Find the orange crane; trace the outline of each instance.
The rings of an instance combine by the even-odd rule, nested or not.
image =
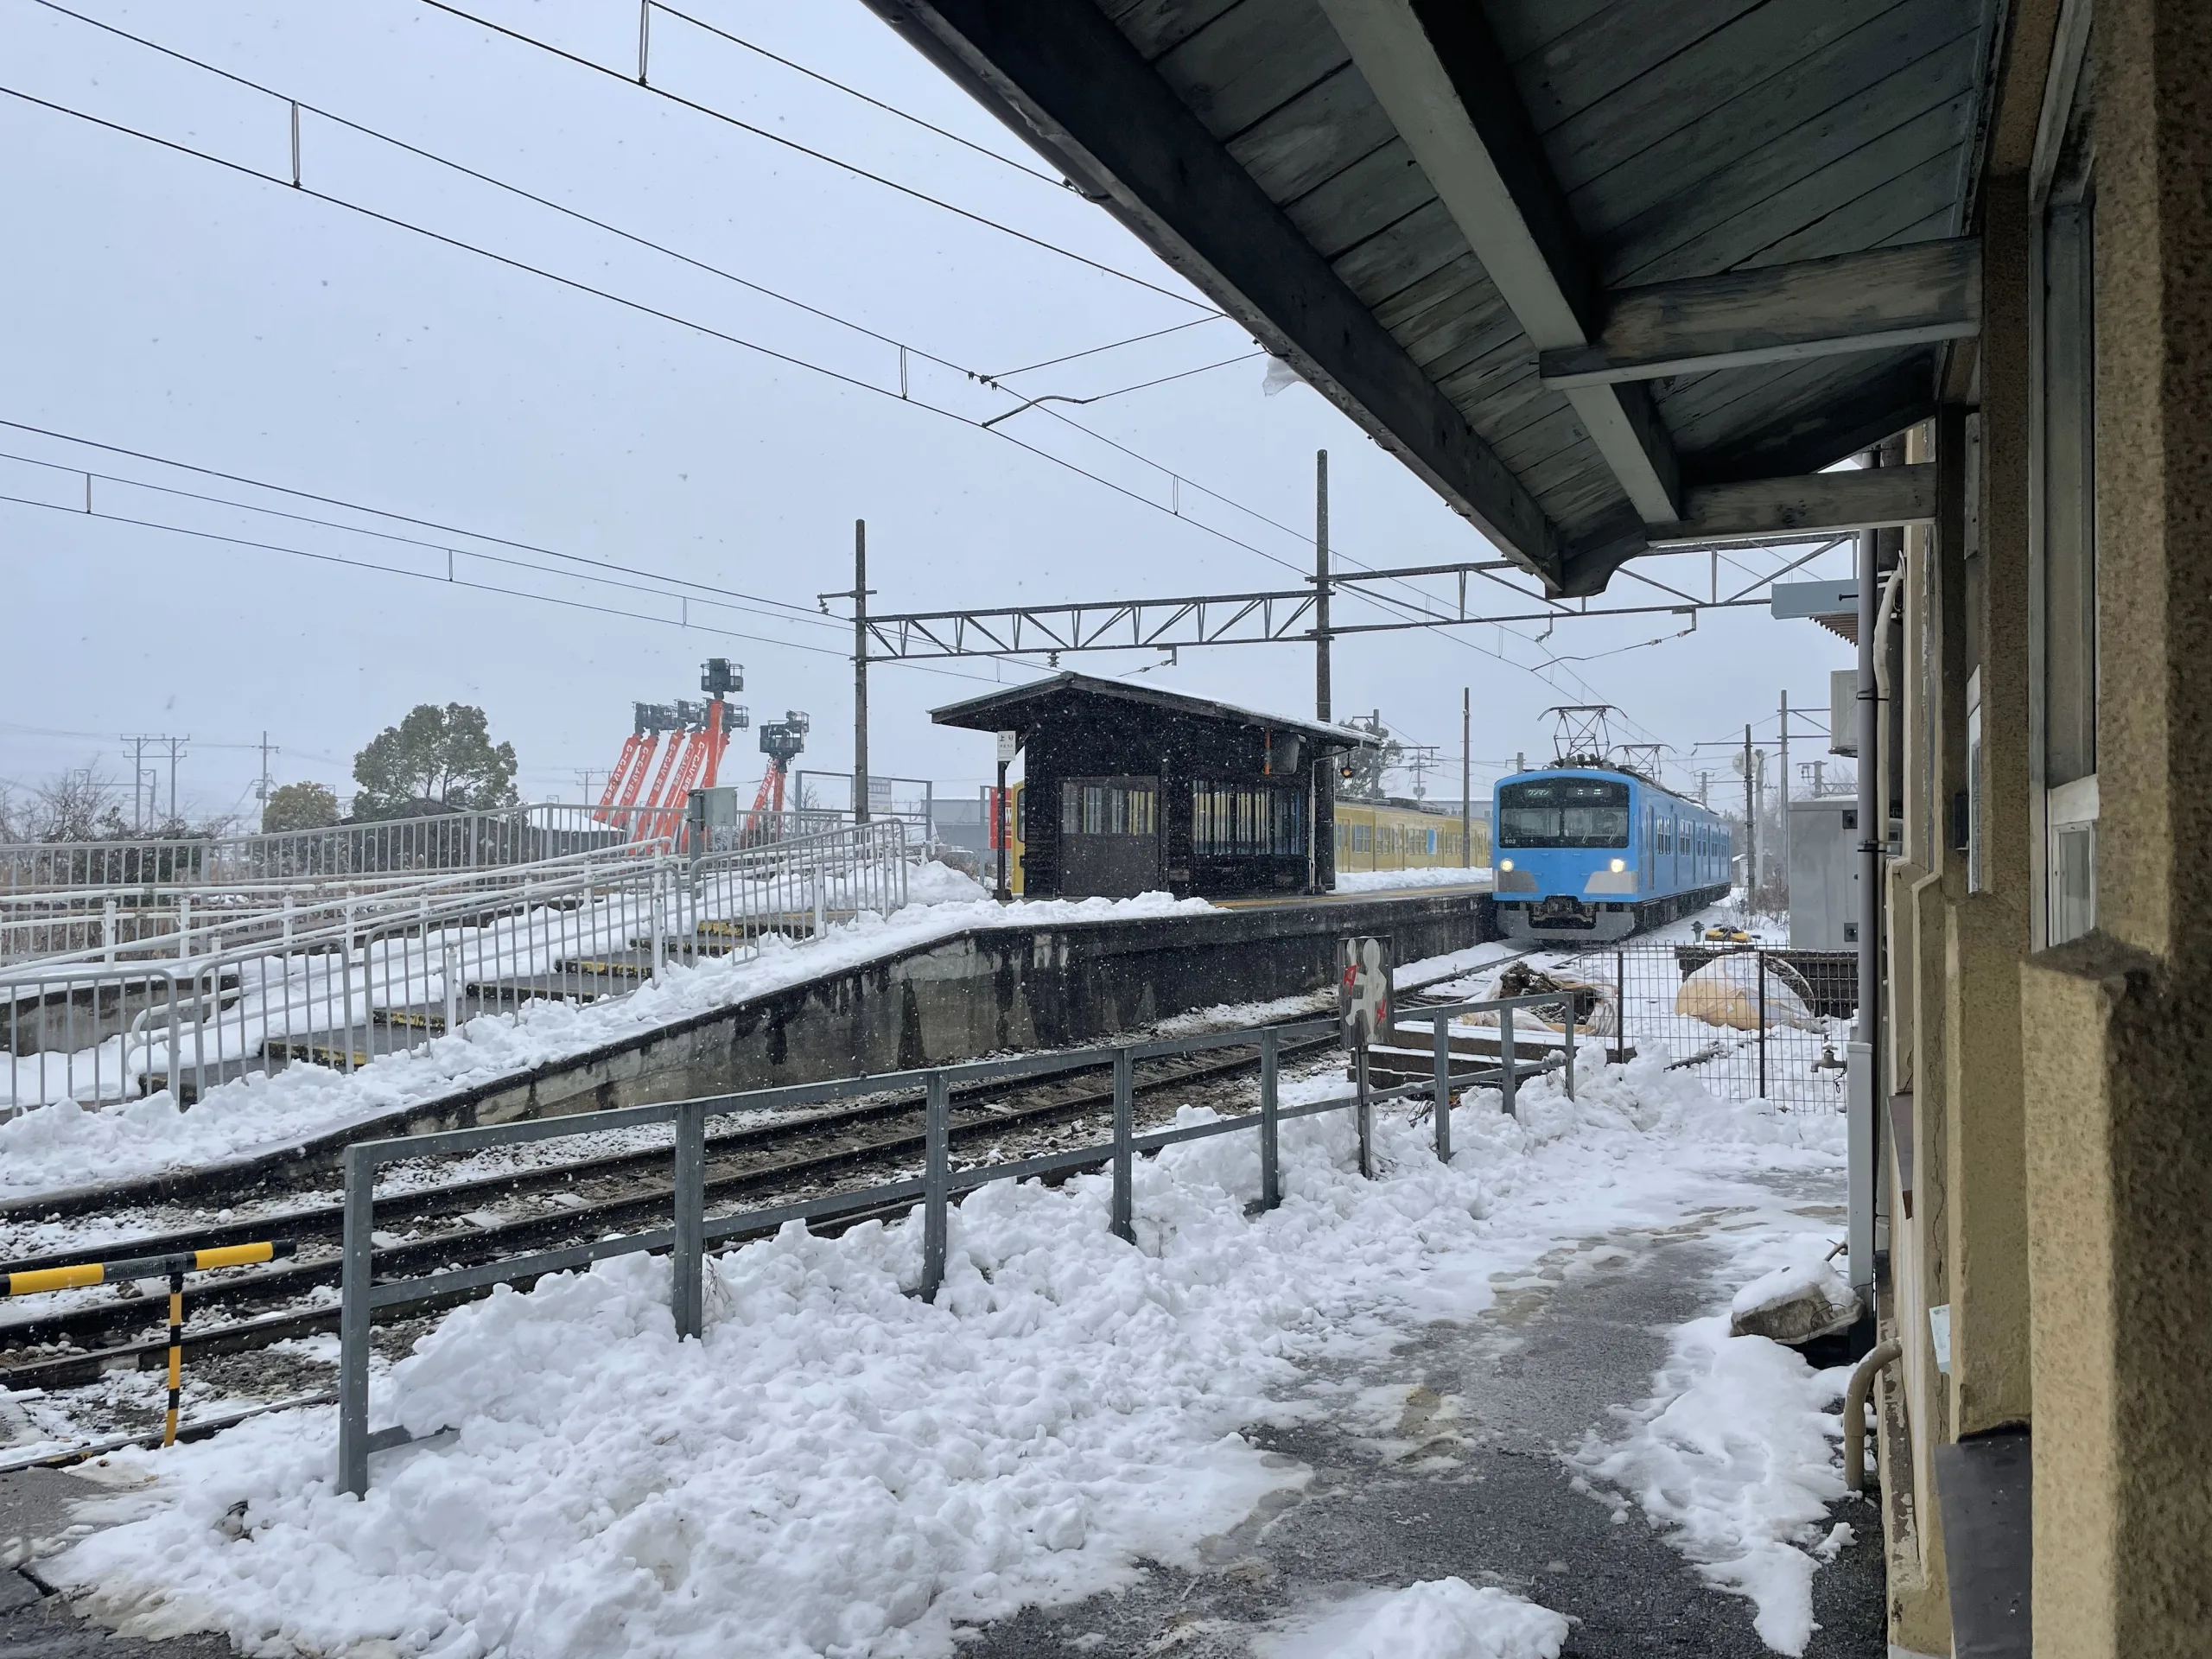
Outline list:
[[[748,845],[778,838],[776,817],[764,818],[763,814],[779,815],[785,810],[785,783],[790,761],[802,752],[810,721],[804,712],[787,710],[784,721],[764,723],[759,729],[760,750],[770,759],[749,814],[742,839]]]
[[[742,667],[719,658],[705,663],[700,684],[709,699],[703,705],[680,700],[671,704],[633,703],[633,728],[593,817],[619,827],[633,841],[679,833],[684,804],[692,789],[715,786],[730,732],[750,723],[747,709],[727,700],[728,692],[743,690]]]

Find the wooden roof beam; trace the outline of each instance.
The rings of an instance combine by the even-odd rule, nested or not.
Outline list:
[[[1968,238],[1869,251],[1612,291],[1597,338],[1586,345],[1544,350],[1539,357],[1543,380],[1564,390],[1970,338],[1980,331],[1980,258],[1979,240]]]
[[[1481,8],[1469,0],[1320,0],[1363,74],[1522,329],[1541,351],[1586,346],[1596,335],[1592,317],[1599,297],[1594,268]],[[1643,523],[1665,524],[1681,518],[1679,467],[1670,439],[1640,384],[1624,382],[1561,388]]]
[[[1933,521],[1936,507],[1936,467],[1930,462],[1896,467],[1839,470],[1801,476],[1698,486],[1687,489],[1683,522],[1649,530],[1649,539],[1654,547],[1693,546],[1802,534],[1806,538]]]
[[[1517,563],[1556,588],[1565,557],[1556,530],[1531,494],[1300,232],[1090,0],[870,0],[870,7],[1070,180],[1128,226],[1158,254],[1403,461]]]

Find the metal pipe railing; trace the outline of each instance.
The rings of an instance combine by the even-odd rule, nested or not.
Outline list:
[[[660,847],[613,857],[579,856],[512,868],[491,881],[408,890],[403,898],[338,896],[322,911],[285,910],[283,938],[225,944],[200,917],[199,952],[162,961],[62,960],[0,967],[0,1113],[65,1099],[98,1105],[134,1098],[163,1078],[182,1104],[243,1074],[306,1059],[351,1072],[381,1053],[408,1052],[454,1030],[472,1014],[537,1000],[619,997],[664,974],[675,948],[690,959],[711,951],[753,957],[770,934],[810,938],[862,912],[895,911],[907,898],[904,825],[891,821],[687,861]]]
[[[1259,1134],[1262,1205],[1281,1205],[1279,1130],[1283,1121],[1424,1095],[1433,1096],[1439,1156],[1448,1160],[1452,1090],[1502,1078],[1505,1085],[1557,1069],[1550,1061],[1469,1073],[1453,1073],[1441,1056],[1434,1078],[1284,1107],[1279,1100],[1281,1044],[1338,1031],[1335,1020],[1321,1020],[861,1076],[651,1105],[357,1143],[346,1151],[337,1478],[340,1491],[366,1492],[369,1454],[410,1440],[404,1427],[371,1431],[368,1416],[368,1341],[376,1310],[575,1269],[616,1255],[665,1250],[672,1252],[671,1310],[678,1337],[701,1335],[704,1325],[705,1255],[713,1245],[772,1233],[787,1223],[847,1218],[918,1200],[923,1209],[919,1295],[933,1300],[944,1278],[950,1205],[955,1196],[1000,1180],[1033,1179],[1104,1165],[1111,1167],[1110,1230],[1133,1242],[1134,1160],[1179,1143],[1252,1130]],[[372,1246],[376,1173],[384,1165],[660,1124],[673,1125],[671,1226],[408,1279],[376,1279]],[[924,1096],[925,1153],[922,1175],[712,1219],[705,1217],[706,1122],[712,1116],[780,1110],[918,1088]],[[956,1088],[1104,1066],[1112,1071],[1113,1131],[1109,1142],[954,1171],[950,1100]],[[1260,1062],[1258,1111],[1139,1135],[1134,1130],[1134,1064],[1140,1058],[1184,1056],[1224,1047],[1256,1048]],[[1557,993],[1466,1002],[1402,1012],[1395,1019],[1429,1021],[1447,1039],[1450,1019],[1464,1014],[1559,1004]]]

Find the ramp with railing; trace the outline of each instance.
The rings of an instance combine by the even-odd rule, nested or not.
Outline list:
[[[327,890],[257,883],[176,890],[178,925],[126,942],[114,937],[54,956],[0,965],[0,1115],[58,1100],[111,1104],[165,1088],[187,1103],[219,1083],[304,1061],[352,1072],[383,1054],[407,1052],[459,1028],[475,1015],[543,999],[582,1003],[627,995],[674,962],[756,954],[767,936],[809,939],[864,910],[887,913],[906,904],[908,847],[903,823],[893,821],[808,834],[695,858],[674,854],[666,842],[618,843],[533,862]]]

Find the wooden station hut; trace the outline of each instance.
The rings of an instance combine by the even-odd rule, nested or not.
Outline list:
[[[1023,868],[1026,894],[1036,897],[1128,896],[1151,890],[1205,896],[1326,889],[1334,874],[1328,823],[1338,756],[1374,741],[1349,728],[1246,709],[1184,694],[1065,671],[1043,680],[936,709],[931,719],[940,725],[1019,734],[1024,755]]]

